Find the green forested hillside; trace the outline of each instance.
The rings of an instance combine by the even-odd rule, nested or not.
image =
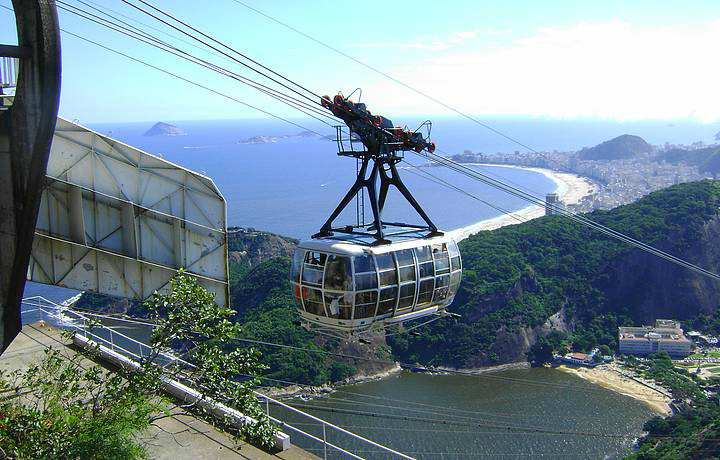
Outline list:
[[[462,367],[470,367],[525,359],[527,350],[519,354],[512,341],[499,343],[499,337],[513,337],[545,323],[548,318],[562,309],[569,328],[547,335],[543,333],[531,338],[536,347],[530,350],[531,357],[542,354],[562,343],[586,350],[598,344],[616,348],[617,325],[645,321],[653,308],[682,320],[713,317],[718,302],[709,308],[694,300],[700,293],[687,290],[699,285],[686,271],[559,217],[548,217],[479,234],[461,242],[465,271],[460,291],[451,309],[463,316],[457,320],[441,320],[423,328],[418,336],[400,335],[388,340],[396,359],[405,362]],[[698,244],[712,244],[703,233],[707,222],[717,214],[720,203],[720,181],[705,181],[676,186],[650,195],[631,205],[591,214],[592,219],[677,255],[697,262]],[[233,304],[240,313],[248,334],[259,339],[304,347],[336,347],[340,344],[329,343],[302,330],[297,324],[287,276],[290,261],[286,258],[274,258],[259,265],[239,277],[232,289]],[[347,363],[339,368],[329,360],[300,351],[283,351],[284,355],[275,350],[270,357],[275,375],[316,382],[346,375],[350,370]]]
[[[518,334],[523,328],[540,326],[553,314],[564,308],[565,316],[571,318],[573,332],[555,334],[551,337],[556,343],[565,340],[581,350],[603,344],[615,348],[618,325],[644,319],[640,307],[649,303],[648,296],[661,287],[672,295],[671,283],[686,279],[687,273],[661,265],[668,263],[657,258],[637,256],[638,251],[560,217],[548,217],[479,234],[460,243],[465,269],[460,292],[450,310],[463,315],[459,321],[439,321],[421,331],[418,337],[402,336],[390,341],[397,358],[407,361],[461,367],[506,362],[505,350],[495,342],[499,334]],[[591,219],[682,257],[696,258],[691,249],[701,241],[704,224],[717,215],[720,202],[720,182],[705,181],[676,186],[650,195],[633,204],[607,211],[591,213]],[[619,283],[639,274],[617,275],[631,262],[649,277],[654,276],[653,269],[665,270],[673,275],[661,286],[646,282],[631,283],[621,292],[616,292]],[[690,307],[685,311],[676,311],[680,319],[688,319],[700,313]]]

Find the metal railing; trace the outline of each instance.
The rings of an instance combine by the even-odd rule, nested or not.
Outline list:
[[[151,354],[152,348],[146,343],[116,330],[112,327],[98,322],[98,320],[109,320],[153,327],[150,323],[95,313],[83,312],[71,309],[68,305],[56,303],[39,296],[22,299],[22,315],[38,314],[39,318],[61,328],[74,330],[75,334],[79,334],[131,359],[142,360]],[[264,402],[266,416],[282,430],[290,430],[314,442],[320,443],[323,458],[327,459],[329,454],[334,451],[354,459],[364,459],[347,448],[343,448],[327,440],[332,431],[348,436],[356,442],[378,449],[378,451],[390,456],[405,459],[414,460],[414,458],[319,418],[257,391],[254,391],[255,396]],[[270,405],[278,407],[295,415],[313,421],[312,425],[320,425],[322,429],[322,439],[270,414]],[[193,364],[171,353],[159,353],[163,366],[175,363],[194,368]],[[311,423],[298,423],[305,425]]]

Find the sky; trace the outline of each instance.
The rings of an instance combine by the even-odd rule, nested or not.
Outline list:
[[[720,0],[549,1],[521,0],[367,1],[363,2],[242,0],[246,3],[463,112],[482,117],[511,116],[570,119],[654,120],[687,119],[704,122],[720,122],[720,62],[717,51],[720,40]],[[248,9],[236,0],[191,1],[187,0],[152,0],[154,4],[319,94],[349,93],[362,87],[362,99],[374,113],[421,117],[451,114],[450,110]],[[261,118],[268,116],[64,33],[62,37],[63,69],[60,115],[85,123],[139,121]],[[60,10],[60,27],[280,116],[295,117],[302,115],[235,81],[183,61]],[[111,10],[180,37],[155,20],[143,15],[119,0],[81,0]],[[147,28],[142,27],[190,51],[247,76],[256,76],[238,65]],[[13,14],[0,8],[0,43],[16,43]],[[88,9],[77,0],[63,1]],[[0,5],[11,7],[11,0],[0,0]]]

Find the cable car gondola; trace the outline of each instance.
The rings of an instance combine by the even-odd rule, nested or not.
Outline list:
[[[405,322],[435,315],[431,320],[444,316],[459,287],[462,271],[460,254],[456,242],[437,228],[401,181],[396,166],[402,159],[405,151],[435,151],[435,145],[423,136],[419,129],[412,131],[394,126],[387,118],[371,114],[363,104],[354,102],[338,94],[332,100],[326,95],[321,100],[322,105],[345,122],[346,127],[336,126],[338,155],[356,158],[358,178],[317,234],[299,245],[295,252],[290,275],[298,311],[307,329],[344,338],[351,338],[386,330],[388,326],[397,325],[401,331]],[[426,223],[422,225],[386,221],[381,218],[390,185],[395,187]],[[333,226],[334,221],[355,198],[358,208],[356,225]],[[366,224],[364,214],[366,193],[374,219]],[[428,128],[428,138],[431,125],[429,121],[420,126]]]
[[[301,243],[294,253],[291,274],[295,301],[301,316],[309,327],[350,336],[366,331],[442,313],[453,300],[461,280],[461,257],[456,243],[446,235],[422,239],[415,239],[376,246],[364,246],[343,241],[312,240]]]

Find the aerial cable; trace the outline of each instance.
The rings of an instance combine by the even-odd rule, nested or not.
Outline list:
[[[223,42],[209,35],[185,22],[145,0],[136,0],[141,3],[178,23],[179,23],[193,31],[240,56],[265,70],[270,72],[274,75],[292,84],[317,98],[318,100],[321,96],[308,89],[296,82],[275,71]],[[134,5],[130,4],[127,0],[120,0],[142,11],[143,10]]]
[[[602,226],[582,217],[574,217],[574,215],[557,206],[558,213],[596,229],[607,235],[619,239],[653,254],[702,274],[712,277],[720,280],[720,276],[682,260],[676,257],[658,250],[652,247],[606,227]],[[525,192],[517,189],[511,192],[512,187],[510,187],[500,181],[485,176],[483,182],[495,186],[499,185],[488,182],[486,180],[496,181],[502,185],[500,189],[527,200],[529,196],[531,197],[529,201],[542,206],[544,203],[539,203],[537,198],[531,196]],[[445,161],[449,161],[469,171],[477,172],[463,166],[451,160],[443,159]],[[455,168],[459,173],[464,171]],[[143,0],[139,0],[143,3],[148,3]],[[130,5],[136,8],[145,11],[133,5]],[[446,162],[444,166],[450,166]],[[126,3],[129,3],[125,0],[122,0]],[[145,12],[151,15],[153,13]],[[425,158],[432,160],[432,158]],[[437,158],[443,158],[438,156]],[[521,196],[527,194],[527,196]],[[423,156],[422,152],[420,155]],[[477,175],[475,178],[478,179]],[[520,195],[517,194],[519,191]],[[163,14],[168,14],[163,12]]]
[[[423,367],[413,364],[379,359],[328,351],[275,343],[259,340],[240,337],[234,337],[235,341],[280,348],[307,352],[363,361],[389,365],[399,365],[406,368],[410,368]],[[484,373],[475,373],[468,371],[442,368],[440,369],[429,369],[434,371],[443,372],[450,374],[477,377],[490,380],[508,382],[529,385],[534,385],[546,387],[551,387],[563,389],[569,389],[577,391],[601,391],[597,388],[592,386],[540,382],[524,379],[491,375]],[[283,383],[298,384],[294,382],[285,382]]]
[[[584,391],[604,391],[593,386],[540,382],[524,379],[491,375],[451,369],[439,369],[439,371],[460,375],[478,377],[496,381],[500,381],[521,384]],[[299,347],[246,338],[234,337],[235,341],[309,352],[314,353],[383,364],[394,365],[398,364],[405,367],[418,367],[412,364],[333,352],[324,350]],[[130,318],[117,318],[97,313],[92,313],[87,310],[77,309],[86,313],[87,316],[103,318],[152,327],[156,324],[148,320],[141,320]],[[398,402],[407,403],[431,407],[438,407],[431,405],[387,398],[376,397],[349,392],[345,390],[336,390],[340,392],[370,398],[387,399]],[[262,376],[258,376],[260,379],[289,385],[312,386],[305,384]],[[657,401],[661,398],[639,398],[648,401]],[[476,411],[464,411],[472,414]],[[31,302],[25,302],[32,306]],[[515,416],[519,414],[507,414]],[[76,309],[70,307],[71,311]]]
[[[354,415],[358,415],[389,419],[397,419],[422,422],[434,424],[439,424],[459,426],[475,427],[475,426],[501,430],[508,432],[515,430],[520,433],[527,434],[562,435],[576,435],[596,437],[625,438],[632,435],[625,435],[597,432],[575,431],[553,430],[531,426],[522,427],[513,425],[491,424],[482,422],[478,423],[454,421],[449,421],[445,419],[431,419],[419,417],[361,411],[353,411],[345,409],[335,409],[318,406],[295,404],[294,407],[303,408],[309,408],[322,411],[341,413],[348,413]],[[30,325],[28,326],[60,344],[59,339],[50,336]],[[659,438],[664,436],[653,436],[653,438]]]
[[[419,406],[424,409],[424,412],[440,412],[447,413],[448,411],[468,414],[493,416],[506,418],[529,417],[546,417],[546,414],[509,413],[487,412],[465,410],[410,401],[357,393],[341,389],[335,389],[335,393],[341,393],[355,396],[404,404]],[[87,316],[132,324],[152,327],[156,325],[152,321],[146,320],[116,316],[112,314],[102,314],[95,311],[76,307],[68,307],[73,311],[78,311],[86,314]],[[356,401],[340,398],[332,398],[332,401],[342,401],[359,405],[364,405],[380,407],[386,407],[418,412],[419,408],[406,408],[394,406],[389,406],[386,404],[375,404],[362,401]],[[272,381],[288,385],[307,386],[309,385],[296,382],[274,379],[267,377],[258,377],[263,380]],[[112,330],[116,327],[105,324],[104,327]],[[33,302],[24,302],[26,305],[35,306]],[[458,417],[475,420],[476,419],[458,415]],[[565,419],[568,417],[560,417]]]
[[[324,135],[290,120],[274,114],[268,111],[242,101],[232,96],[223,93],[191,80],[151,64],[129,55],[111,48],[99,43],[69,31],[61,28],[62,32],[84,41],[100,47],[106,50],[168,75],[205,90],[235,102],[269,116],[317,135],[323,137]]]
[[[233,337],[234,341],[280,348],[338,357],[388,365],[400,365],[407,368],[414,367],[419,367],[414,364],[393,361],[335,352],[324,350],[307,348],[264,341],[260,340],[241,337]],[[599,391],[597,387],[583,385],[561,384],[534,381],[530,380],[498,376],[451,369],[437,369],[437,371],[460,375],[478,377],[492,380],[550,387],[583,391]],[[87,316],[91,316],[126,322],[132,324],[154,327],[156,324],[148,320],[142,320],[131,318],[114,318],[107,315],[96,313],[91,313],[86,310],[79,310],[87,313]],[[259,377],[263,379],[290,385],[311,386],[301,384],[297,382],[287,381],[265,377]],[[29,306],[34,304],[26,302]]]
[[[410,172],[431,181],[432,182],[463,194],[484,204],[516,220],[520,223],[527,222],[519,217],[513,212],[504,209],[478,197],[477,195],[472,194],[461,188],[424,170],[427,169],[408,162],[406,163],[415,170],[407,170]]]
[[[154,26],[112,9],[89,0],[87,0],[87,4],[84,0],[75,0],[78,2],[88,6],[89,7],[131,27],[138,27],[136,26],[132,26],[126,22],[121,20],[110,14],[113,13],[135,23],[178,41],[209,54],[220,57],[229,62],[235,62],[218,53],[201,46],[194,42],[185,39]]]
[[[647,252],[689,269],[720,281],[720,276],[708,270],[690,263],[680,258],[665,252],[610,228],[593,221],[579,214],[574,214],[560,206],[545,203],[542,199],[503,182],[448,158],[423,152],[414,153],[421,157],[447,167],[467,176],[499,189],[524,200],[540,206],[546,206],[553,211],[576,222],[599,231],[607,235],[641,249]]]
[[[252,7],[240,0],[232,0],[239,4],[290,30],[295,32],[320,45],[355,62],[360,65],[412,91],[477,124],[514,143],[532,152],[542,155],[541,153],[529,146],[511,137],[483,122],[445,103],[422,91],[417,89],[390,75],[334,47],[271,16],[263,12]]]
[[[308,404],[301,404],[295,403],[291,406],[302,409],[309,409],[324,412],[338,413],[371,417],[375,418],[401,420],[456,426],[489,428],[507,431],[514,431],[518,433],[534,433],[548,435],[568,435],[619,439],[632,438],[636,438],[635,434],[621,434],[585,431],[556,430],[537,427],[532,427],[522,428],[515,426],[503,425],[494,423],[476,422],[466,422],[443,419],[436,419],[402,415],[389,414],[337,408],[333,408]]]
[[[499,179],[496,179],[453,160],[439,155],[423,151],[418,152],[410,151],[421,157],[447,167],[467,176],[534,204],[547,207],[555,212],[576,222],[599,231],[606,235],[624,242],[683,267],[720,281],[720,276],[703,268],[690,263],[678,257],[660,250],[640,241],[591,220],[582,215],[577,215],[568,211],[562,207],[546,203],[541,199],[528,192],[512,186]],[[383,128],[372,125],[377,131],[400,140],[396,135]],[[448,153],[438,150],[439,153]]]
[[[283,93],[260,83],[202,59],[157,38],[143,31],[134,31],[93,14],[75,6],[65,4],[62,0],[57,0],[59,8],[102,26],[186,60],[238,81],[259,91],[329,126],[335,126],[317,117],[321,116],[334,121],[336,120],[325,111],[310,105],[306,102]],[[65,5],[80,11],[84,14],[68,9]],[[85,16],[84,13],[94,17],[98,20]],[[97,20],[106,22],[110,24],[102,23]],[[147,41],[151,39],[154,43]]]
[[[433,416],[439,416],[453,417],[460,420],[473,422],[480,421],[484,419],[478,419],[477,416],[517,419],[526,414],[507,414],[479,411],[467,411],[474,414],[475,417],[464,415],[460,415],[449,413],[457,411],[450,408],[438,406],[435,409],[406,407],[390,405],[386,403],[372,403],[364,401],[360,401],[343,398],[326,396],[314,398],[315,401],[325,401],[348,406],[363,406],[376,407],[425,414],[429,414]],[[531,427],[537,427],[537,425],[521,424],[499,420],[492,420],[493,422],[502,423],[512,426],[520,426],[524,428]],[[545,417],[545,414],[535,414],[530,417]],[[564,416],[560,416],[567,422],[569,418]]]
[[[109,22],[117,27],[121,27],[126,30],[130,29],[163,46],[192,57],[192,58],[201,62],[203,66],[213,66],[244,80],[246,84],[250,85],[262,92],[267,92],[255,86],[256,85],[273,92],[278,96],[290,99],[298,104],[302,104],[305,108],[330,119],[336,122],[336,118],[327,112],[327,110],[322,110],[315,106],[311,106],[308,102],[302,101],[263,84],[216,65],[206,60],[193,55],[140,29],[140,28],[118,18],[98,7],[81,0],[74,0],[94,10],[111,18],[115,23],[106,19],[96,16],[86,10],[72,5],[72,7],[98,19]],[[193,47],[221,58],[229,62],[234,62],[234,61],[216,52],[212,52],[198,45],[141,22],[138,22],[142,25]],[[107,9],[107,10],[119,15],[132,19],[113,10]],[[59,3],[63,3],[62,0],[58,0]],[[108,27],[104,24],[100,24],[106,27]],[[65,5],[70,6],[66,2]],[[122,24],[127,27],[120,26]]]
[[[416,93],[462,116],[520,146],[534,153],[541,154],[539,151],[515,139],[463,112],[391,76],[356,58],[277,19],[250,6],[239,0],[232,0],[237,3],[323,46],[391,80]],[[720,280],[720,276],[714,273],[676,257],[608,228],[595,223],[586,218],[581,217],[573,220],[596,229],[607,235],[626,242],[647,252],[658,256],[684,267],[717,280]],[[559,207],[554,207],[556,212],[572,219],[573,214]],[[537,203],[533,197],[530,201],[536,204],[545,205],[545,203]],[[499,188],[509,193],[509,189]],[[421,153],[419,154],[425,158],[430,159]],[[515,190],[523,194],[527,192]],[[522,199],[529,200],[526,196]]]
[[[316,96],[316,98],[312,98],[296,89],[289,86],[281,82],[269,75],[221,50],[198,37],[167,21],[149,11],[134,4],[127,0],[120,0],[124,3],[138,10],[164,24],[189,37],[222,54],[237,63],[259,74],[281,86],[310,101],[320,106],[320,96]],[[251,59],[204,33],[169,14],[151,5],[143,0],[138,0],[142,3],[145,4],[175,21],[194,31],[227,48],[265,69],[298,86],[297,84]],[[316,94],[305,90],[314,95]]]

